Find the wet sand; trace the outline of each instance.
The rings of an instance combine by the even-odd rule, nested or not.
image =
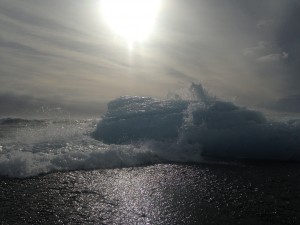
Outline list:
[[[0,224],[7,224],[160,224],[274,224],[300,224],[300,163],[269,163],[265,162],[255,163],[251,162],[228,165],[213,165],[209,164],[197,165],[163,164],[141,167],[87,171],[61,172],[23,179],[0,178]]]

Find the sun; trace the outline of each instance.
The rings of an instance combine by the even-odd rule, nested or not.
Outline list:
[[[101,4],[102,14],[107,25],[118,35],[126,40],[130,43],[139,42],[145,41],[153,30],[155,19],[157,15],[160,5],[161,0],[102,0]]]

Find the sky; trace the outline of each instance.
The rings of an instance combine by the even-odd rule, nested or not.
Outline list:
[[[21,116],[33,112],[37,113],[66,110],[71,113],[96,115],[104,112],[108,101],[123,95],[132,95],[162,97],[168,94],[186,88],[193,82],[201,82],[210,93],[244,106],[262,108],[280,112],[300,113],[300,0],[162,0],[151,34],[146,40],[129,47],[127,41],[115,33],[104,21],[101,0],[0,0],[0,116],[14,114]]]

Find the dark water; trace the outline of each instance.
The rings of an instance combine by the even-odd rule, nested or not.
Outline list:
[[[86,171],[60,172],[25,179],[5,178],[0,178],[0,218],[1,224],[296,224],[300,224],[300,165],[296,163],[245,163],[237,165],[199,165],[161,164],[143,167]]]
[[[164,225],[181,224],[300,224],[300,150],[300,118],[282,118],[278,120],[268,118],[260,112],[238,106],[233,103],[209,96],[201,84],[192,84],[188,92],[182,96],[176,96],[162,100],[148,97],[127,96],[118,98],[108,103],[108,111],[99,119],[48,118],[44,119],[0,118],[0,224],[160,224]],[[251,162],[243,160],[269,160]],[[230,159],[236,162],[223,163]]]

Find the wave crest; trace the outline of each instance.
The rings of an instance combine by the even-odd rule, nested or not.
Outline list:
[[[160,100],[147,97],[131,97],[127,96],[116,99],[109,103],[107,112],[99,123],[94,134],[95,138],[109,144],[119,144],[138,143],[146,141],[157,141],[176,144],[182,147],[190,143],[199,146],[198,150],[204,156],[228,158],[259,159],[284,160],[300,160],[300,127],[298,121],[283,123],[269,120],[260,112],[248,109],[244,107],[240,107],[231,102],[223,101],[215,97],[210,96],[201,84],[192,84],[189,90],[191,98],[187,99]]]

